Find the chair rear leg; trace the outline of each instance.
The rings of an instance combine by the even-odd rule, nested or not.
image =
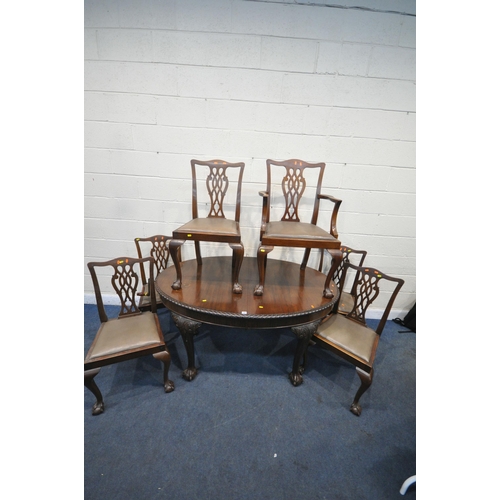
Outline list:
[[[175,388],[174,382],[168,378],[168,374],[171,362],[171,357],[169,352],[165,348],[165,351],[161,351],[153,354],[154,358],[159,360],[163,363],[164,369],[163,375],[164,387],[165,392],[168,393],[172,392]]]
[[[100,368],[93,369],[84,371],[84,385],[93,393],[96,398],[96,401],[93,406],[92,411],[92,415],[98,415],[104,412],[104,404],[102,395],[96,383],[95,382],[94,377],[100,372]]]
[[[371,385],[373,378],[373,370],[369,373],[364,371],[359,368],[356,368],[356,371],[361,381],[361,385],[358,390],[355,396],[353,403],[351,405],[350,410],[354,415],[360,416],[362,409],[359,403],[359,400],[361,397]]]

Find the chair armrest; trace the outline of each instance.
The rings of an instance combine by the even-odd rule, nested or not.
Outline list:
[[[323,194],[318,194],[318,199],[330,200],[334,205],[332,212],[330,224],[330,234],[336,238],[338,238],[337,223],[337,217],[338,213],[342,200],[336,198],[332,196]]]
[[[263,198],[262,215],[261,224],[260,237],[261,239],[264,232],[265,232],[266,226],[269,221],[270,214],[269,211],[269,192],[267,191],[259,191],[259,195]]]

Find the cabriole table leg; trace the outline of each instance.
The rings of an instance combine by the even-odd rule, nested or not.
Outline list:
[[[298,339],[298,343],[294,358],[293,367],[292,372],[288,375],[292,385],[297,386],[302,384],[303,380],[302,374],[303,370],[303,367],[300,362],[304,359],[304,355],[308,347],[310,341],[317,329],[321,321],[317,321],[306,324],[290,328]]]
[[[197,370],[195,366],[194,351],[194,346],[193,337],[198,333],[201,323],[196,321],[191,320],[173,313],[172,314],[173,319],[180,332],[187,352],[188,364],[187,368],[183,372],[183,378],[188,381],[192,381],[197,375]]]

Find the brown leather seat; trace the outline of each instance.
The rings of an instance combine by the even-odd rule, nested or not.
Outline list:
[[[389,276],[373,268],[355,266],[347,260],[340,286],[340,292],[344,287],[348,270],[352,268],[356,275],[354,284],[353,307],[347,314],[331,314],[320,324],[312,339],[312,343],[331,351],[354,365],[361,382],[360,386],[350,407],[351,412],[359,416],[362,410],[358,400],[370,386],[373,379],[373,368],[379,340],[397,295],[404,284],[404,280]],[[381,317],[374,330],[366,325],[366,314],[370,306],[379,295],[381,281],[392,283],[392,290],[389,294]]]
[[[207,161],[191,160],[192,182],[192,219],[185,224],[177,228],[172,234],[173,238],[170,242],[169,247],[173,262],[176,268],[177,277],[171,287],[175,290],[182,288],[182,271],[177,251],[186,240],[194,241],[196,257],[199,266],[202,265],[200,246],[200,241],[209,242],[228,243],[233,252],[232,267],[232,291],[236,294],[242,294],[242,288],[238,281],[241,266],[244,254],[244,248],[242,243],[239,223],[240,217],[242,179],[245,163],[230,163],[223,160],[215,160]],[[205,185],[210,203],[210,207],[207,217],[199,217],[198,210],[198,182],[203,176],[196,173],[201,170],[206,170],[206,180]],[[224,212],[224,203],[227,192],[231,184],[235,185],[234,202],[234,219],[227,219]],[[230,183],[230,176],[235,175],[234,182]]]
[[[185,233],[188,239],[203,238],[208,233],[216,233],[220,235],[226,235],[231,237],[238,238],[240,234],[239,225],[236,221],[223,218],[196,218],[176,229],[175,234],[177,235]],[[191,232],[191,236],[187,235]],[[210,238],[208,241],[212,241]]]
[[[156,311],[156,301],[151,302],[151,311],[140,312],[137,303],[137,290],[139,283],[138,269],[140,265],[148,265],[148,285],[150,290],[153,285],[153,272],[154,258],[150,257],[140,259],[123,257],[104,262],[90,262],[88,266],[93,283],[98,311],[101,324],[84,360],[84,385],[95,395],[96,400],[92,410],[93,416],[104,412],[104,403],[102,395],[94,379],[99,372],[101,367],[147,355],[152,355],[163,363],[163,383],[165,392],[170,392],[174,390],[174,383],[167,377],[171,361],[170,354],[166,346]],[[96,268],[113,268],[111,275],[111,283],[120,300],[121,308],[117,318],[109,319],[104,308],[99,279]]]
[[[351,356],[359,358],[366,363],[370,362],[373,349],[378,341],[378,337],[375,331],[366,326],[347,319],[344,315],[334,314],[328,318],[328,320],[319,326],[317,331],[316,336],[329,343],[337,346]]]
[[[265,236],[267,242],[272,242],[274,238],[280,241],[284,239],[289,239],[294,241],[298,239],[305,245],[314,245],[321,241],[332,241],[332,235],[318,226],[308,223],[300,222],[296,222],[292,224],[286,221],[272,221],[267,224]]]

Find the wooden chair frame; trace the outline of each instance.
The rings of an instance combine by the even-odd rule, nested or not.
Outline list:
[[[232,266],[232,281],[233,293],[242,294],[242,286],[238,283],[239,274],[244,254],[244,247],[241,241],[241,235],[239,226],[241,207],[241,197],[242,181],[245,163],[231,163],[221,160],[202,161],[192,159],[191,163],[192,181],[192,220],[172,232],[173,237],[169,245],[170,254],[176,269],[177,277],[171,287],[175,290],[182,288],[182,271],[177,251],[186,240],[194,241],[196,257],[198,265],[202,266],[202,259],[200,249],[200,241],[227,243],[231,248],[233,253]],[[206,179],[207,190],[210,200],[210,209],[206,218],[199,218],[198,203],[197,166],[206,166],[210,170]],[[234,219],[227,219],[224,212],[224,203],[229,184],[227,175],[228,169],[239,169],[236,191],[235,212]]]
[[[300,269],[305,269],[312,248],[327,249],[331,252],[333,264],[325,282],[323,295],[328,298],[334,297],[330,287],[331,277],[341,261],[340,245],[337,228],[337,217],[340,205],[342,201],[332,196],[321,193],[322,184],[326,163],[309,163],[302,160],[294,159],[283,161],[276,161],[268,159],[266,163],[267,169],[267,179],[266,190],[259,193],[263,200],[260,236],[260,245],[258,249],[257,256],[259,275],[259,284],[255,287],[254,295],[261,296],[264,292],[266,262],[268,254],[277,246],[301,248],[305,249]],[[284,167],[285,171],[281,184],[285,205],[284,213],[280,221],[270,221],[271,208],[272,166]],[[301,222],[299,215],[299,205],[306,187],[306,179],[305,170],[319,169],[315,193],[312,215],[310,223]],[[326,200],[333,203],[329,232],[317,227],[319,210],[321,200]]]
[[[351,267],[356,274],[355,284],[354,304],[351,310],[346,314],[331,314],[322,321],[312,339],[312,343],[333,352],[355,366],[361,383],[349,410],[358,417],[362,410],[359,400],[372,383],[374,370],[373,369],[378,343],[395,300],[404,283],[403,279],[389,276],[373,268],[355,266],[347,261],[340,285],[340,292],[342,293],[348,271]],[[379,283],[383,280],[394,283],[394,287],[389,297],[382,315],[374,330],[366,325],[366,314],[370,306],[378,296],[380,291]],[[304,358],[304,368],[306,363]]]
[[[140,311],[136,299],[139,282],[139,276],[136,270],[140,265],[149,264],[149,287],[153,286],[153,271],[154,259],[150,257],[140,259],[129,257],[122,257],[104,262],[89,262],[88,267],[93,283],[98,311],[101,324],[84,361],[84,384],[97,398],[92,410],[93,415],[104,413],[104,403],[102,394],[94,379],[99,372],[101,367],[148,355],[152,355],[163,363],[163,383],[165,392],[170,392],[174,390],[174,384],[168,377],[171,360],[170,354],[166,346],[156,311],[156,301],[151,301],[151,311]],[[112,286],[120,299],[120,310],[118,318],[109,319],[105,310],[96,268],[110,267],[114,270],[111,279]]]

